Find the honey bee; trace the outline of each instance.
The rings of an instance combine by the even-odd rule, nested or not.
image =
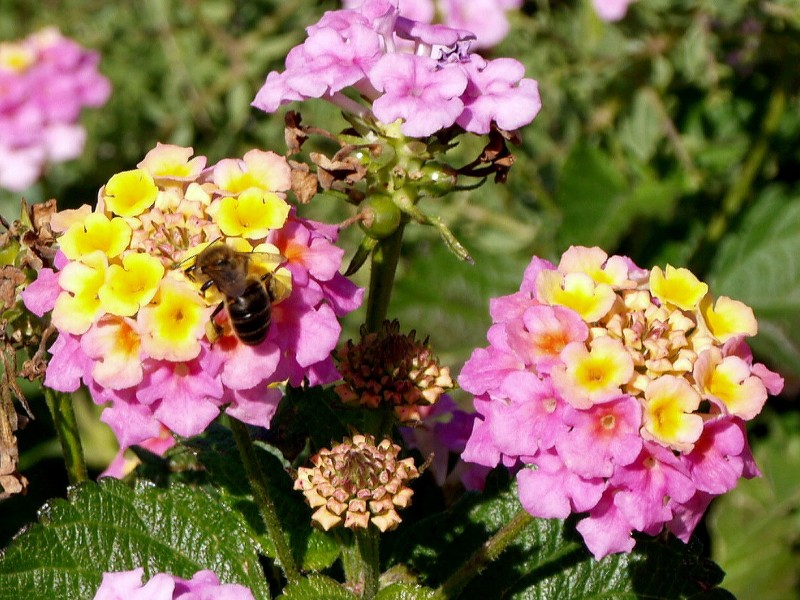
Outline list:
[[[266,339],[271,321],[272,305],[275,300],[274,281],[272,273],[260,276],[252,272],[251,265],[253,254],[269,254],[272,259],[283,258],[273,254],[240,252],[223,243],[212,242],[195,257],[193,264],[184,271],[189,278],[194,280],[196,272],[205,280],[200,289],[204,294],[211,286],[215,286],[224,297],[224,301],[217,307],[212,315],[212,320],[223,308],[227,309],[230,322],[236,337],[243,343],[250,346],[256,346]]]

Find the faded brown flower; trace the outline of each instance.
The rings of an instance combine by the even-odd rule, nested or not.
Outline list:
[[[416,332],[412,330],[408,335],[400,333],[399,321],[384,321],[381,331],[369,333],[362,327],[362,339],[357,345],[350,341],[337,352],[338,366],[344,382],[335,388],[343,402],[356,403],[373,408],[385,405],[393,407],[396,415],[403,421],[420,421],[419,407],[434,404],[441,395],[454,387],[449,368],[440,366],[430,347],[428,338],[422,341],[415,340]]]

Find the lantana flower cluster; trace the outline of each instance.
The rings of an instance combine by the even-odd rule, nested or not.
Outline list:
[[[521,503],[534,517],[565,518],[571,513],[589,513],[576,527],[596,558],[634,548],[633,530],[655,535],[665,528],[686,542],[712,499],[734,487],[739,478],[759,475],[745,437],[744,423],[759,414],[768,395],[781,392],[783,379],[754,360],[744,338],[755,335],[758,327],[751,308],[724,295],[716,299],[688,269],[668,267],[643,270],[623,256],[609,256],[599,248],[571,247],[557,266],[536,257],[527,269],[519,292],[492,301],[488,348],[476,349],[460,373],[459,384],[474,395],[478,417],[462,458],[490,467],[500,463],[516,469]]]
[[[140,567],[130,571],[105,573],[100,587],[92,600],[186,600],[254,600],[252,593],[247,587],[237,584],[221,584],[215,573],[209,570],[198,571],[188,580],[177,577],[168,573],[157,573],[146,584],[142,584],[144,569]]]
[[[613,22],[618,21],[624,18],[627,12],[628,6],[636,0],[592,0],[593,7],[601,19],[608,22]]]
[[[449,28],[472,31],[475,35],[474,48],[490,48],[504,39],[510,28],[507,12],[522,7],[523,0],[399,0],[399,12],[402,17],[425,23],[432,23],[436,18]],[[345,0],[342,5],[346,8],[356,8],[362,4],[364,0]]]
[[[253,149],[241,159],[225,159],[209,167],[205,156],[192,157],[192,148],[158,144],[135,169],[115,174],[99,192],[97,207],[63,211],[51,220],[60,248],[55,271],[45,268],[22,296],[29,310],[40,315],[52,310],[52,322],[58,331],[44,385],[68,393],[85,383],[97,404],[111,403],[101,417],[114,430],[123,448],[163,435],[163,427],[184,437],[200,434],[226,404],[228,414],[244,422],[267,427],[282,394],[276,384],[327,383],[339,378],[330,355],[341,333],[338,318],[359,306],[364,292],[338,273],[344,251],[334,245],[337,228],[298,218],[284,198],[290,186],[290,168],[283,156]],[[247,346],[234,335],[226,310],[216,310],[225,299],[214,285],[202,290],[208,279],[188,272],[197,254],[212,244],[225,244],[247,256],[252,275],[274,279],[279,294],[272,298],[271,322],[264,342]]]
[[[77,122],[83,107],[100,107],[107,101],[111,90],[109,81],[98,72],[99,55],[83,48],[72,40],[63,36],[54,28],[47,28],[16,42],[0,42],[0,187],[15,191],[24,190],[39,178],[46,164],[62,162],[76,158],[82,151],[86,135],[82,126]]]
[[[311,519],[326,531],[340,525],[350,529],[367,529],[371,523],[382,532],[396,528],[402,522],[397,510],[410,505],[413,491],[407,484],[421,475],[411,458],[399,459],[400,446],[385,438],[377,445],[374,436],[357,434],[330,449],[324,448],[311,458],[313,466],[298,468],[294,489],[301,490],[311,508],[316,509]]]
[[[312,98],[324,98],[360,117],[373,117],[386,126],[399,121],[402,134],[412,137],[424,137],[453,125],[477,134],[488,134],[494,124],[503,130],[515,130],[531,122],[541,107],[537,82],[524,76],[524,66],[514,59],[502,58],[488,61],[468,51],[476,36],[469,31],[425,23],[400,16],[396,0],[366,0],[357,8],[326,12],[317,23],[307,28],[308,38],[289,52],[284,72],[272,71],[252,104],[260,109],[271,113],[284,103]],[[358,102],[343,94],[342,89],[353,87],[367,104]]]

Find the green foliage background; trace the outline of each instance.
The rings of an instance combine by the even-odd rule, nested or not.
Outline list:
[[[456,372],[474,347],[485,344],[489,298],[514,291],[532,254],[554,259],[571,244],[600,245],[608,252],[627,254],[643,267],[667,263],[690,267],[719,294],[730,295],[754,307],[761,329],[752,345],[758,357],[787,377],[785,398],[773,402],[753,433],[766,478],[749,483],[713,506],[709,529],[711,553],[731,575],[724,585],[740,597],[765,597],[753,591],[776,583],[773,598],[800,598],[798,558],[800,487],[797,453],[779,451],[800,444],[795,401],[800,368],[800,69],[800,0],[638,0],[620,24],[602,24],[585,0],[527,0],[521,12],[512,15],[512,33],[492,54],[519,58],[540,85],[544,109],[525,131],[507,185],[487,184],[473,192],[459,192],[423,208],[443,216],[476,259],[476,267],[456,262],[430,230],[409,229],[390,314],[431,338],[438,353]],[[255,147],[283,152],[283,114],[265,115],[248,106],[269,70],[281,68],[287,51],[304,38],[303,28],[335,3],[309,0],[133,0],[125,3],[96,0],[0,0],[0,40],[15,39],[46,25],[57,25],[65,34],[102,53],[101,69],[112,81],[114,92],[107,106],[84,115],[89,139],[82,159],[51,168],[43,180],[23,195],[31,202],[55,196],[63,207],[93,202],[100,186],[115,172],[132,168],[157,141],[191,146],[214,161]],[[30,497],[1,504],[4,542],[47,496],[65,492],[36,489],[53,453],[45,423],[19,435],[33,487]],[[323,195],[300,211],[307,216],[334,223],[352,215],[352,210]],[[345,123],[329,105],[311,102],[302,107],[304,122],[335,130]],[[773,547],[782,569],[767,571],[752,555],[752,548]],[[14,217],[21,196],[0,190],[0,212]],[[351,254],[358,241],[358,231],[344,231],[342,244]],[[357,313],[346,324],[346,334],[353,336],[363,315]]]

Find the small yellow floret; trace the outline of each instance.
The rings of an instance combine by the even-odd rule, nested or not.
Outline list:
[[[273,152],[268,152],[257,150],[251,150],[244,155],[242,160],[226,159],[219,161],[214,169],[213,177],[214,181],[221,189],[234,194],[238,194],[252,187],[267,191],[284,191],[289,189],[291,182],[291,171],[285,158]]]
[[[571,273],[564,275],[557,271],[551,270],[544,270],[539,273],[536,280],[536,294],[539,301],[545,304],[565,306],[575,311],[588,323],[597,321],[607,314],[614,304],[616,297],[613,289],[608,284],[598,284],[588,275],[584,273]]]
[[[192,159],[193,149],[189,147],[184,147],[168,144],[157,143],[156,147],[148,152],[145,158],[136,166],[147,171],[155,178],[162,178],[179,180],[196,178],[206,165],[206,157],[196,157]]]
[[[558,269],[561,273],[584,273],[588,275],[598,284],[606,284],[616,287],[629,287],[634,284],[628,280],[628,265],[623,257],[614,256],[609,259],[607,253],[598,247],[571,246],[562,256]]]
[[[122,265],[112,265],[107,269],[105,282],[99,291],[99,297],[105,312],[119,316],[133,316],[143,306],[149,303],[155,295],[164,272],[164,267],[158,259],[150,255],[134,253],[123,256]]]
[[[716,366],[705,384],[705,390],[710,394],[723,402],[729,413],[746,420],[754,418],[761,410],[767,398],[767,391],[761,379],[751,375],[750,367],[744,360],[735,356],[728,356],[723,359],[721,363]]]
[[[241,237],[252,239],[258,239],[266,237],[271,230],[282,227],[288,216],[290,208],[286,202],[274,193],[262,191],[256,188],[250,188],[236,197],[224,197],[217,201],[209,210],[220,229],[226,236]]]
[[[708,285],[701,282],[688,269],[682,268],[676,269],[668,264],[665,272],[658,267],[652,267],[649,283],[652,294],[663,303],[673,305],[683,310],[694,310],[708,291]]]
[[[724,343],[736,335],[755,336],[758,330],[758,326],[752,309],[743,303],[724,296],[722,296],[713,305],[710,300],[701,304],[701,311],[710,331],[720,342]]]
[[[136,169],[115,174],[104,187],[102,193],[103,199],[107,208],[118,215],[125,217],[134,217],[140,214],[155,203],[159,191],[150,173],[141,169]]]
[[[557,389],[567,402],[580,409],[588,408],[594,404],[608,401],[620,395],[620,388],[631,380],[634,374],[633,360],[620,341],[607,336],[593,339],[588,350],[582,342],[572,342],[563,349],[560,356],[564,363],[564,367],[558,367],[552,371],[552,378]]]
[[[59,246],[69,260],[76,260],[95,251],[100,251],[109,258],[117,257],[128,247],[132,234],[131,229],[124,219],[117,217],[111,219],[100,213],[90,213],[83,220],[72,223],[67,230],[59,239]]]
[[[106,258],[104,254],[98,251],[83,257],[82,261],[71,262],[64,267],[59,276],[59,285],[64,290],[57,298],[52,315],[52,322],[59,330],[78,335],[85,333],[93,323],[102,313],[98,296],[98,292],[104,281],[106,268]]]
[[[689,452],[702,433],[703,425],[702,417],[693,413],[699,406],[701,399],[700,395],[685,379],[669,375],[664,375],[650,382],[645,391],[645,400],[642,433],[643,437],[660,443],[677,451]]]
[[[154,358],[175,361],[187,361],[196,357],[201,350],[200,339],[203,335],[210,315],[210,311],[195,290],[186,283],[167,278],[162,281],[154,303],[139,309],[138,320],[144,353]]]
[[[19,43],[0,43],[0,70],[3,70],[18,73],[22,73],[32,65],[35,60],[35,53],[30,49]]]

